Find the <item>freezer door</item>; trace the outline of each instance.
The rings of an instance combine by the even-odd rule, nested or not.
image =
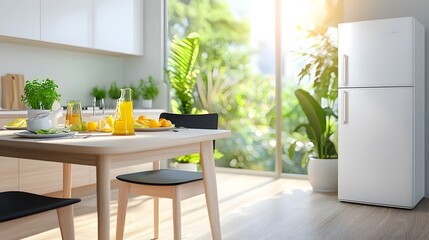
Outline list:
[[[339,65],[339,87],[355,87],[414,86],[413,66],[414,62],[414,18],[396,18],[394,19],[388,19],[339,24],[339,57],[338,61]]]
[[[413,87],[401,87],[399,88],[360,88],[348,90],[340,89],[339,94],[339,116],[338,147],[339,163],[338,161],[339,181],[338,197],[342,201],[347,201],[410,208],[414,207],[413,202],[414,187],[413,182],[413,128]]]

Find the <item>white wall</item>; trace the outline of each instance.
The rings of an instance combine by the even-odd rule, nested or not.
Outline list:
[[[429,70],[429,45],[429,16],[428,12],[429,8],[429,0],[351,0],[344,0],[344,21],[347,22],[365,20],[387,18],[410,16],[414,17],[425,26],[425,59],[426,68],[425,74],[426,82],[425,86],[426,94],[425,106],[426,122],[426,134],[425,132],[426,140],[426,153],[425,151],[426,159],[426,164],[425,168],[426,172],[426,197],[429,197],[429,121],[429,106],[428,102],[429,96]]]
[[[0,76],[10,73],[23,73],[26,80],[31,80],[37,77],[41,79],[52,78],[59,86],[59,91],[62,96],[62,105],[65,105],[66,101],[70,99],[81,99],[83,105],[90,105],[92,98],[90,94],[92,87],[97,85],[106,87],[108,89],[112,81],[116,81],[120,87],[131,82],[138,84],[140,78],[145,78],[150,74],[156,78],[162,87],[160,96],[155,100],[154,107],[166,109],[167,103],[166,86],[162,83],[163,79],[163,13],[163,1],[157,0],[144,0],[144,57],[118,56],[88,52],[71,49],[66,49],[5,42],[0,42]]]
[[[23,73],[26,80],[31,80],[35,78],[45,79],[47,78],[54,79],[59,86],[58,90],[62,97],[62,105],[65,105],[66,101],[70,99],[81,99],[83,105],[89,105],[91,101],[90,91],[95,85],[104,86],[113,81],[122,82],[123,76],[123,58],[117,57],[72,51],[57,49],[0,42],[0,74],[3,75],[10,73]]]
[[[148,75],[152,75],[156,81],[157,80],[160,87],[160,93],[153,103],[153,108],[168,109],[168,105],[167,101],[168,97],[168,89],[164,79],[164,4],[164,0],[145,0],[144,23],[144,57],[128,57],[125,61],[124,79],[127,85],[134,81],[134,84],[138,84],[141,78],[147,79]]]

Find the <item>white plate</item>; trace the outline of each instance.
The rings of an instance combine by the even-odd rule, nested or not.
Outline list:
[[[175,128],[175,126],[169,126],[171,127],[166,127],[150,128],[135,128],[134,127],[135,131],[140,132],[146,132],[163,131],[167,131]]]
[[[15,132],[14,134],[20,137],[27,138],[59,138],[63,137],[72,136],[76,134],[76,132],[61,133],[55,134],[37,134],[27,131],[22,131],[18,132]]]
[[[4,126],[5,129],[10,130],[25,130],[28,128],[26,127],[16,127]]]

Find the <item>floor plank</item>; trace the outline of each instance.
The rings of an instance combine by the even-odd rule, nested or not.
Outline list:
[[[267,177],[240,175],[228,173],[217,173],[222,233],[224,239],[228,240],[295,239],[299,240],[326,239],[429,239],[429,199],[425,199],[413,210],[407,210],[338,202],[336,194],[313,193],[307,180],[287,179],[281,179],[277,180]],[[152,239],[153,232],[152,202],[148,197],[132,196],[129,202],[125,231],[125,239]],[[204,195],[182,201],[182,233],[183,239],[210,239],[210,231]],[[83,201],[75,206],[75,216],[76,240],[91,240],[96,239],[96,199],[94,194],[83,196]],[[30,240],[60,239],[60,234],[56,224],[55,213],[43,218],[44,224],[36,229],[27,226],[21,234],[27,235],[18,237]],[[160,226],[160,239],[172,239],[172,208],[171,201],[167,199],[161,199]],[[112,207],[111,215],[116,217],[117,191],[112,191]],[[116,219],[112,216],[111,227],[111,233],[115,232]]]

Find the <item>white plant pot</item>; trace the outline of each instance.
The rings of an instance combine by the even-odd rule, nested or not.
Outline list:
[[[43,113],[47,113],[51,112],[51,110],[47,110],[33,109],[28,109],[27,112],[27,119],[30,119],[36,117],[38,114]],[[57,120],[57,116],[52,116],[51,121],[51,125],[52,127],[56,127],[58,123]]]
[[[318,192],[338,192],[338,159],[324,159],[310,158],[308,164],[307,169],[309,181],[313,188],[313,191]]]
[[[152,107],[152,102],[154,102],[150,99],[142,99],[142,108],[147,109],[153,108]]]
[[[182,163],[175,162],[171,163],[170,167],[178,170],[191,171],[197,172],[198,170],[198,164],[194,163]]]

